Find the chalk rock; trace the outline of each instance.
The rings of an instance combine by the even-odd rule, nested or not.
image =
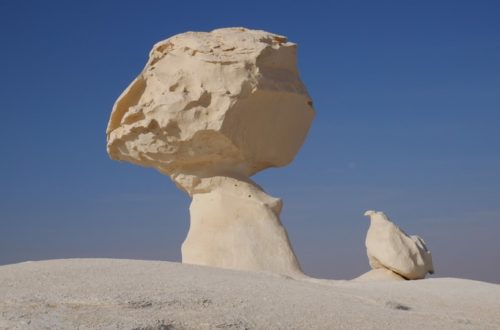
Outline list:
[[[403,281],[406,279],[388,269],[384,268],[377,268],[369,271],[356,278],[352,279],[355,281],[394,281],[394,280],[399,281]]]
[[[370,225],[365,242],[370,266],[374,269],[385,268],[407,279],[420,279],[425,278],[426,274],[434,272],[431,253],[427,248],[423,239],[417,236],[409,236],[397,226],[389,220],[387,216],[382,212],[372,211],[367,211],[364,215],[370,217]]]
[[[213,186],[208,193],[194,194],[190,209],[191,222],[188,235],[182,246],[182,259],[184,263],[250,270],[263,270],[283,274],[301,274],[300,266],[294,254],[285,229],[281,224],[279,217],[282,206],[282,199],[271,197],[253,182],[240,180],[228,177],[212,177],[207,184]]]
[[[171,177],[177,185],[193,198],[190,208],[191,224],[187,238],[182,247],[182,262],[229,268],[269,271],[286,274],[303,274],[279,218],[281,200],[268,195],[248,177],[268,167],[284,166],[291,162],[302,145],[314,116],[311,100],[297,70],[296,45],[280,35],[242,28],[225,28],[208,32],[189,32],[177,35],[155,44],[145,68],[116,101],[107,128],[107,150],[111,158],[153,168]]]
[[[189,32],[177,35],[156,44],[152,50],[145,68],[116,101],[107,127],[108,151],[111,158],[155,168],[169,175],[190,193],[198,183],[196,177],[212,176],[228,171],[250,176],[268,167],[283,166],[291,162],[304,141],[314,115],[311,100],[299,76],[296,61],[296,44],[287,41],[286,37],[266,32],[239,28],[225,28],[207,32]]]

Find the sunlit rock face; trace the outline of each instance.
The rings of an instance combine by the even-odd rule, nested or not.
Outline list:
[[[171,176],[194,174],[203,177],[227,171],[249,176],[268,167],[283,166],[291,162],[302,144],[314,116],[311,100],[299,76],[296,60],[296,45],[288,41],[285,37],[266,32],[237,28],[226,28],[207,32],[187,32],[157,43],[151,52],[145,68],[116,101],[107,129],[109,155],[114,159],[127,161],[144,166],[153,167]],[[192,187],[190,182],[184,188],[190,191]],[[184,184],[180,178],[178,183]]]
[[[311,100],[297,70],[296,46],[285,37],[267,32],[240,28],[226,28],[207,32],[186,32],[155,44],[145,68],[116,101],[107,128],[107,149],[111,158],[157,169],[172,178],[178,186],[192,196],[190,233],[182,248],[183,262],[242,269],[268,270],[281,273],[300,273],[300,268],[280,221],[281,201],[268,195],[248,177],[266,168],[284,166],[291,162],[302,145],[314,116]],[[206,235],[211,232],[216,241]],[[243,216],[239,209],[245,209]]]
[[[428,249],[423,239],[415,235],[408,235],[390,220],[383,212],[370,210],[364,213],[370,218],[370,226],[365,241],[369,263],[373,270],[386,270],[385,274],[389,274],[389,271],[402,278],[411,280],[422,279],[429,273],[434,273],[434,269],[431,252]],[[372,271],[370,276],[364,276],[367,278],[376,273],[379,278],[384,272],[380,271],[374,272]]]

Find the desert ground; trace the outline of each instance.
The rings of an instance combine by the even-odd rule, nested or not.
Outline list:
[[[0,266],[0,329],[7,329],[496,329],[500,328],[500,285],[455,278],[436,278],[412,281],[348,281],[297,279],[269,273],[239,271],[161,261],[110,259],[63,259],[59,260],[36,261]]]

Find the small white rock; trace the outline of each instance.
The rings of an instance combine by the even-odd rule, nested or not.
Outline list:
[[[370,217],[370,225],[365,242],[370,265],[373,269],[385,268],[407,279],[421,279],[425,278],[426,274],[434,272],[431,253],[427,248],[423,239],[417,236],[409,236],[397,226],[389,220],[387,216],[382,212],[372,211],[367,211],[364,215]]]

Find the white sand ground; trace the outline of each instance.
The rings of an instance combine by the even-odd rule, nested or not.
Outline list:
[[[0,329],[392,329],[500,329],[500,285],[461,279],[442,278],[413,281],[379,282],[323,281],[296,280],[272,274],[235,271],[167,262],[107,259],[69,259],[32,262],[0,266]]]

